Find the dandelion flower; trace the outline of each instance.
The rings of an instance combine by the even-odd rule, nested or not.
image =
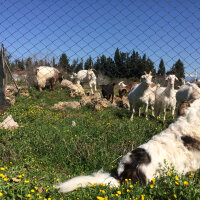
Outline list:
[[[133,185],[128,186],[131,188],[133,188]]]
[[[178,176],[175,176],[175,180],[179,181],[177,180],[179,180]]]
[[[150,188],[154,188],[154,185],[152,184],[151,183]]]
[[[97,196],[97,199],[100,200],[104,200],[104,198],[99,196]]]
[[[25,180],[24,183],[27,184],[25,183],[30,183],[30,181],[29,180]]]
[[[4,174],[0,174],[0,177],[3,178],[5,177]]]
[[[0,197],[4,196],[3,195],[3,193],[0,193]]]
[[[186,185],[190,185],[189,184],[187,181],[184,181],[185,186]]]

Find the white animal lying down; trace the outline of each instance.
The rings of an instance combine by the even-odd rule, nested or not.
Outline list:
[[[159,134],[154,136],[150,141],[142,145],[128,153],[124,156],[119,164],[117,172],[117,177],[113,177],[108,173],[99,172],[88,176],[79,176],[71,179],[57,186],[60,192],[69,192],[79,187],[85,187],[93,183],[110,185],[110,187],[117,187],[122,182],[126,179],[132,179],[133,182],[139,181],[145,184],[150,181],[154,177],[156,170],[164,165],[164,158],[168,163],[172,162],[176,170],[180,173],[185,173],[196,170],[200,167],[200,99],[197,99],[192,103],[190,107],[185,110],[185,115],[180,117],[165,130]]]

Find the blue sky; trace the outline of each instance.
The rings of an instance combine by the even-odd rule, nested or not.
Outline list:
[[[95,61],[97,56],[105,55],[113,57],[114,53],[117,47],[124,52],[138,51],[140,55],[146,54],[155,64],[157,68],[162,57],[168,70],[179,58],[183,61],[187,73],[192,73],[200,67],[200,9],[199,1],[185,0],[171,1],[173,0],[153,0],[149,1],[143,0],[136,0],[132,1],[126,0],[90,0],[86,1],[76,0],[48,0],[19,0],[0,0],[0,41],[11,54],[13,59],[20,58],[26,58],[30,56],[38,59],[46,57],[50,61],[54,55],[57,60],[64,51],[70,59],[70,63],[75,58],[83,58],[85,61],[90,55]]]

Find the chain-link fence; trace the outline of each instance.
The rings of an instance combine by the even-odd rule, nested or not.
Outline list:
[[[92,68],[97,77],[97,89],[101,84],[106,84],[112,81],[117,82],[124,81],[128,84],[131,81],[138,81],[145,71],[151,71],[157,77],[154,81],[162,86],[167,84],[164,78],[168,74],[173,73],[178,77],[179,81],[176,87],[181,84],[180,79],[183,81],[197,81],[199,77],[199,71],[198,69],[200,60],[199,13],[198,1],[148,1],[56,1],[0,1],[0,10],[1,14],[0,19],[0,37],[5,49],[5,59],[13,77],[7,71],[7,84],[11,84],[13,79],[17,82],[30,86],[39,85],[38,80],[44,78],[43,73],[37,77],[38,70],[37,66],[48,66],[56,68],[55,77],[51,77],[49,83],[50,88],[52,89],[58,77],[57,73],[61,72],[65,79],[69,80],[72,76],[79,80],[77,73],[81,70],[87,70]],[[42,82],[39,90],[45,86]]]
[[[199,199],[200,193],[200,174],[198,170],[200,161],[200,137],[199,133],[200,121],[200,68],[200,10],[199,1],[191,0],[60,0],[0,0],[0,42],[2,46],[0,57],[0,199],[82,199],[172,199]],[[80,174],[82,175],[102,169],[110,171],[110,176],[106,173],[101,179],[102,170],[97,173],[93,173],[92,178],[83,176],[84,184],[78,183],[79,178],[69,182],[69,186],[66,191],[77,190],[65,195],[60,193],[56,190],[58,183]],[[87,184],[85,179],[93,184],[84,190],[78,188]],[[143,183],[149,182],[145,187],[137,183],[141,181]],[[188,174],[188,176],[178,176],[179,172]],[[65,191],[61,186],[59,191]],[[144,115],[141,108],[145,108]],[[194,170],[198,171],[194,176]],[[162,179],[157,178],[163,175]]]

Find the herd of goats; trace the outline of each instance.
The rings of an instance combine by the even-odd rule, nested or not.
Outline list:
[[[148,73],[144,72],[144,75],[141,76],[140,82],[133,82],[126,85],[123,81],[119,82],[118,84],[120,88],[119,91],[119,97],[123,98],[127,93],[130,106],[131,116],[132,121],[134,114],[137,109],[139,117],[140,116],[142,107],[145,106],[145,116],[148,120],[148,107],[150,106],[152,111],[152,115],[159,119],[161,111],[163,114],[163,122],[166,118],[166,110],[170,109],[172,118],[174,118],[175,113],[176,105],[178,105],[178,115],[183,115],[185,110],[192,102],[200,97],[200,89],[197,82],[192,83],[188,82],[186,84],[183,78],[182,83],[178,90],[174,88],[175,82],[179,80],[175,75],[171,74],[166,77],[167,85],[166,87],[161,87],[160,84],[156,84],[151,81],[153,77],[151,72]],[[37,83],[39,91],[46,86],[47,80],[50,84],[50,89],[52,89],[57,81],[62,82],[63,80],[63,75],[56,68],[45,66],[41,66],[36,68],[36,75]],[[96,90],[97,82],[97,78],[92,68],[87,70],[81,70],[77,73],[73,73],[69,78],[77,84],[88,82],[92,95]],[[101,89],[103,97],[113,102],[114,93],[114,89],[115,83],[111,83],[106,85],[101,85]]]
[[[177,91],[174,87],[175,82],[179,79],[174,75],[170,75],[166,76],[167,86],[162,88],[159,84],[152,83],[152,72],[146,73],[145,71],[140,82],[136,82],[126,85],[122,82],[118,83],[120,87],[119,92],[122,99],[124,94],[128,94],[128,98],[130,105],[130,109],[132,113],[131,120],[137,108],[140,116],[140,110],[143,105],[146,105],[146,119],[148,107],[150,104],[153,116],[155,107],[155,116],[159,117],[160,112],[163,111],[165,120],[166,109],[169,108],[173,118],[176,105],[178,103],[180,116],[164,130],[160,133],[154,136],[147,142],[132,150],[122,157],[117,169],[116,173],[109,173],[101,171],[88,175],[80,176],[70,179],[65,182],[58,185],[55,187],[61,192],[69,192],[74,190],[79,187],[85,187],[91,184],[104,184],[110,187],[117,187],[125,181],[125,180],[130,179],[134,182],[139,182],[146,184],[154,178],[157,171],[166,164],[164,164],[165,162],[172,163],[177,172],[185,174],[196,170],[200,168],[200,89],[197,82],[191,83],[183,83]],[[47,80],[49,81],[52,89],[57,80],[62,81],[63,77],[61,73],[56,69],[51,67],[42,66],[37,68],[37,75],[38,87],[40,91],[44,88]],[[80,72],[72,74],[71,78],[79,84],[83,81],[88,81],[91,91],[96,90],[96,77],[92,69],[78,71]],[[114,83],[102,86],[102,93],[104,97],[109,98],[114,94]]]

